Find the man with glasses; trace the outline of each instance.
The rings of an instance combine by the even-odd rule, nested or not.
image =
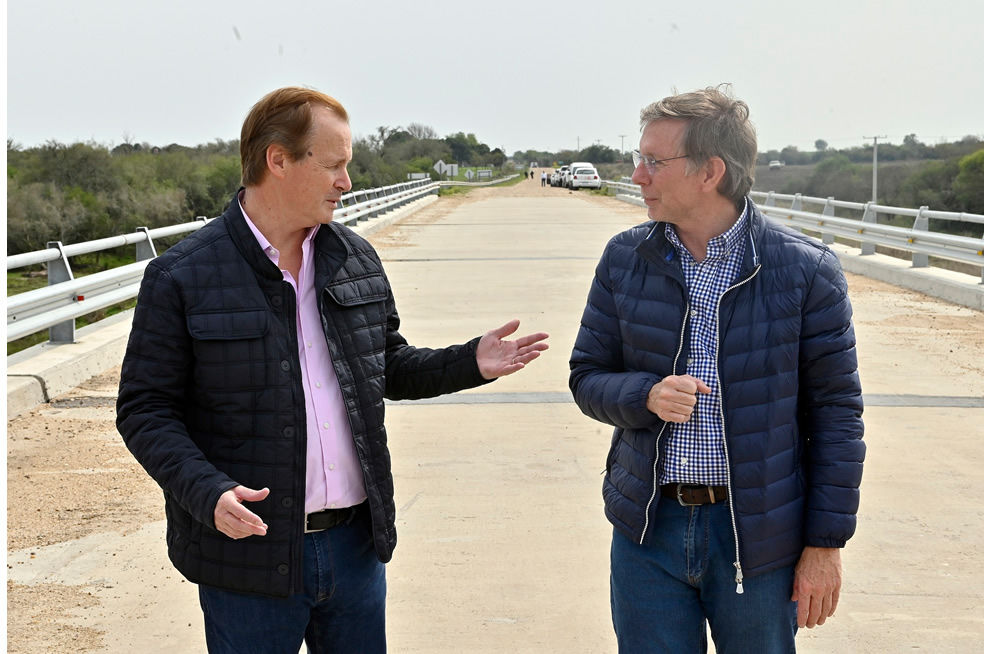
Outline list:
[[[603,487],[606,515],[614,526],[611,553],[611,606],[620,653],[705,651],[707,623],[718,652],[792,652],[797,627],[814,627],[835,614],[841,583],[840,549],[854,533],[864,453],[861,392],[847,284],[835,255],[820,242],[767,221],[749,198],[758,146],[746,104],[731,97],[728,87],[711,88],[665,98],[642,109],[640,149],[633,153],[634,173],[651,221],[615,236],[609,243],[597,267],[571,359],[570,384],[575,400],[586,415],[615,427]]]

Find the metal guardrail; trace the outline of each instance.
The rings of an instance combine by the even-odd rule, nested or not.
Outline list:
[[[140,228],[134,233],[64,246],[61,242],[50,242],[47,249],[7,257],[7,270],[41,264],[48,264],[48,286],[12,296],[7,299],[7,343],[48,328],[50,342],[69,343],[75,341],[75,320],[81,316],[135,298],[147,263],[157,256],[154,240],[189,233],[201,228],[211,220],[200,216],[196,221],[154,229]],[[360,190],[343,195],[334,214],[334,221],[350,226],[396,209],[430,194],[436,194],[443,186],[489,186],[513,179],[519,175],[512,175],[502,178],[481,182],[433,181],[429,179],[415,180],[378,188]],[[78,278],[74,277],[68,258],[130,245],[136,246],[136,263]]]
[[[930,210],[926,205],[918,209],[894,207],[876,204],[839,201],[835,199],[752,191],[750,195],[764,214],[779,222],[798,228],[820,233],[822,241],[829,244],[838,236],[861,243],[861,256],[874,254],[876,246],[884,246],[912,253],[912,268],[928,267],[931,256],[981,267],[981,283],[984,284],[984,238],[967,237],[929,231],[929,219],[937,219],[984,225],[984,215]],[[642,198],[639,187],[633,183],[606,181],[606,185],[619,195]],[[879,214],[914,218],[912,227],[907,228],[877,223]],[[837,208],[863,213],[860,219],[834,215]],[[804,204],[819,207],[819,212],[804,211]],[[788,203],[788,207],[778,206],[777,201]]]
[[[157,256],[154,240],[189,233],[202,228],[210,219],[200,217],[197,221],[154,229],[140,228],[134,233],[69,245],[51,241],[47,249],[14,255],[7,257],[7,271],[31,265],[48,264],[48,286],[12,296],[7,298],[7,343],[48,328],[50,342],[69,343],[75,341],[75,318],[135,298],[147,263]],[[437,193],[442,184],[428,179],[401,183],[385,187],[357,191],[343,195],[334,219],[349,226],[403,206],[429,194]],[[68,258],[131,245],[135,245],[137,262],[75,279]]]

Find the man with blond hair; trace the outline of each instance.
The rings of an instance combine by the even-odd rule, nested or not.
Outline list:
[[[797,627],[822,625],[837,607],[841,581],[840,549],[854,533],[864,452],[861,393],[847,285],[835,255],[822,243],[767,221],[749,198],[758,146],[747,106],[721,87],[667,97],[642,109],[640,149],[633,153],[634,174],[651,221],[613,237],[598,264],[572,355],[570,385],[576,401],[587,416],[614,426],[603,488],[606,515],[614,526],[611,550],[611,607],[620,653],[705,652],[707,623],[718,653],[792,653]]]
[[[508,341],[519,325],[516,320],[465,343],[441,349],[414,348],[401,336],[393,293],[372,245],[332,219],[339,199],[352,187],[346,168],[352,157],[351,134],[345,109],[335,99],[311,89],[288,87],[267,94],[248,112],[241,134],[243,184],[224,214],[147,265],[121,375],[117,426],[128,448],[164,491],[169,558],[185,577],[198,585],[209,652],[229,653],[296,652],[305,641],[310,652],[385,652],[385,562],[390,561],[396,542],[393,482],[384,423],[384,399],[418,399],[473,387],[520,370],[547,348],[542,332]]]

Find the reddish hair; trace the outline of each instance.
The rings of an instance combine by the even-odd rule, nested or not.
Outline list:
[[[313,122],[312,107],[319,106],[325,107],[347,122],[348,114],[342,105],[335,99],[321,92],[301,87],[285,87],[269,93],[253,106],[244,121],[241,132],[240,149],[242,164],[242,182],[244,186],[254,186],[263,181],[266,173],[266,152],[270,145],[277,144],[286,148],[289,158],[295,162],[306,155],[310,142],[310,134]]]

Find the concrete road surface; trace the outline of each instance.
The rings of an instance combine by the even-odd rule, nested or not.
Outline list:
[[[435,346],[466,340],[516,317],[522,319],[521,332],[548,330],[552,348],[527,370],[484,387],[434,401],[389,405],[387,417],[395,473],[399,544],[389,570],[389,651],[399,653],[606,653],[615,651],[608,606],[608,551],[612,529],[603,516],[600,486],[611,429],[584,417],[569,398],[567,363],[593,269],[608,238],[645,218],[641,210],[607,200],[541,187],[537,180],[509,189],[476,190],[464,199],[444,199],[374,237],[394,288],[406,338],[416,345]],[[868,452],[858,533],[844,552],[845,587],[837,614],[825,626],[799,635],[800,652],[972,652],[984,639],[984,315],[863,278],[850,277],[865,390]],[[196,588],[181,579],[166,560],[159,490],[134,467],[112,427],[115,377],[109,376],[8,424],[8,490],[18,503],[8,506],[9,651],[37,652],[54,643],[68,651],[131,652],[186,652],[205,651]],[[105,500],[98,507],[71,513],[89,488],[110,484],[118,481],[110,498],[140,490],[125,502]],[[72,480],[74,493],[48,495],[47,504],[35,499],[50,477]],[[43,528],[35,546],[30,522],[50,513],[69,516]],[[68,541],[59,538],[66,524],[88,520],[94,525]],[[95,450],[103,463],[79,464],[79,460]],[[41,455],[63,449],[63,463]]]

